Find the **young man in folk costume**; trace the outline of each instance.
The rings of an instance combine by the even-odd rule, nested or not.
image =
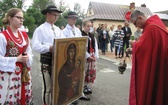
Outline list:
[[[78,16],[75,12],[71,11],[70,11],[67,16],[64,17],[68,20],[68,23],[64,29],[63,28],[63,33],[65,37],[71,38],[72,37],[82,37],[81,30],[80,32],[79,28],[75,27],[76,22],[78,18]],[[81,100],[88,101],[91,99],[88,97],[83,93],[83,96],[79,99]],[[77,101],[76,101],[72,104],[77,104]]]
[[[3,105],[33,105],[32,92],[32,85],[30,73],[30,69],[33,59],[32,61],[33,54],[32,56],[32,51],[30,46],[30,42],[28,36],[25,32],[20,31],[19,29],[23,24],[24,19],[23,16],[23,11],[17,8],[10,8],[2,21],[4,25],[7,25],[7,29],[4,31],[0,33],[0,63],[0,91],[0,104]]]
[[[85,70],[85,82],[84,93],[87,94],[91,94],[92,92],[92,91],[89,85],[92,85],[94,82],[96,78],[96,61],[99,57],[98,48],[97,41],[93,34],[90,33],[89,30],[90,32],[91,22],[89,21],[83,21],[83,28],[84,30],[82,32],[82,36],[88,36],[87,55],[86,65]]]
[[[52,5],[51,5],[49,6],[41,12],[42,14],[46,16],[46,21],[37,28],[36,29],[33,34],[32,43],[32,49],[39,53],[40,53],[40,57],[41,69],[43,81],[42,87],[43,87],[42,93],[42,97],[43,103],[45,105],[50,105],[51,103],[51,70],[52,64],[51,66],[52,58],[52,49],[55,37],[56,38],[61,38],[65,36],[62,33],[62,32],[59,27],[55,26],[54,24],[57,20],[59,16],[60,13],[62,13],[62,11],[58,10],[56,6]]]

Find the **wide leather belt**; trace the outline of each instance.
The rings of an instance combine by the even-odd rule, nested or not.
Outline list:
[[[46,64],[51,65],[52,61],[52,53],[48,52],[47,53],[41,54],[40,57],[40,61],[42,64]]]

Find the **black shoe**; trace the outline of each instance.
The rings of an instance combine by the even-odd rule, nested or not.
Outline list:
[[[77,105],[78,103],[77,99],[76,101],[75,101],[70,104],[74,105]]]
[[[86,88],[90,95],[91,93],[92,95],[92,91],[87,85]]]
[[[92,94],[92,91],[89,87],[88,90],[89,94]]]
[[[83,90],[84,94],[92,94],[92,93],[91,89],[87,86],[84,86],[84,92]]]
[[[90,101],[90,98],[86,96],[83,96],[79,98],[80,100],[89,101]]]
[[[84,88],[83,93],[86,94],[90,94],[90,93],[87,88]]]

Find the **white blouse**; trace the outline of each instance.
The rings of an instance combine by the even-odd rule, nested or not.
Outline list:
[[[1,34],[0,32],[0,47],[1,45],[0,50],[0,71],[9,72],[14,72],[16,67],[16,64],[15,64],[17,60],[17,57],[5,57],[6,51],[7,42],[5,37],[2,32]],[[27,65],[29,68],[32,64],[33,60],[33,56],[32,51],[30,45],[31,44],[29,44],[27,48],[26,52],[29,56],[29,62],[28,60]],[[23,43],[19,46],[21,47],[27,44],[24,38],[23,39]],[[23,36],[21,33],[22,37],[23,37]],[[30,41],[28,42],[30,43]]]

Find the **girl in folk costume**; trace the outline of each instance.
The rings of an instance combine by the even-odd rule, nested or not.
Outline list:
[[[23,24],[24,19],[22,10],[21,10],[17,8],[11,8],[7,13],[2,21],[4,25],[7,25],[7,29],[4,31],[0,33],[0,63],[0,105],[32,105],[32,85],[30,73],[30,67],[32,63],[33,59],[32,57],[33,57],[28,36],[25,32],[21,32],[19,29]]]
[[[87,57],[86,63],[85,80],[84,93],[87,94],[91,94],[92,92],[88,85],[92,85],[90,84],[94,83],[96,76],[96,59],[99,58],[98,49],[97,41],[93,34],[90,33],[89,30],[90,32],[91,22],[89,21],[84,21],[83,24],[83,28],[84,30],[82,32],[82,36],[88,36],[88,43],[87,48],[86,59]]]

